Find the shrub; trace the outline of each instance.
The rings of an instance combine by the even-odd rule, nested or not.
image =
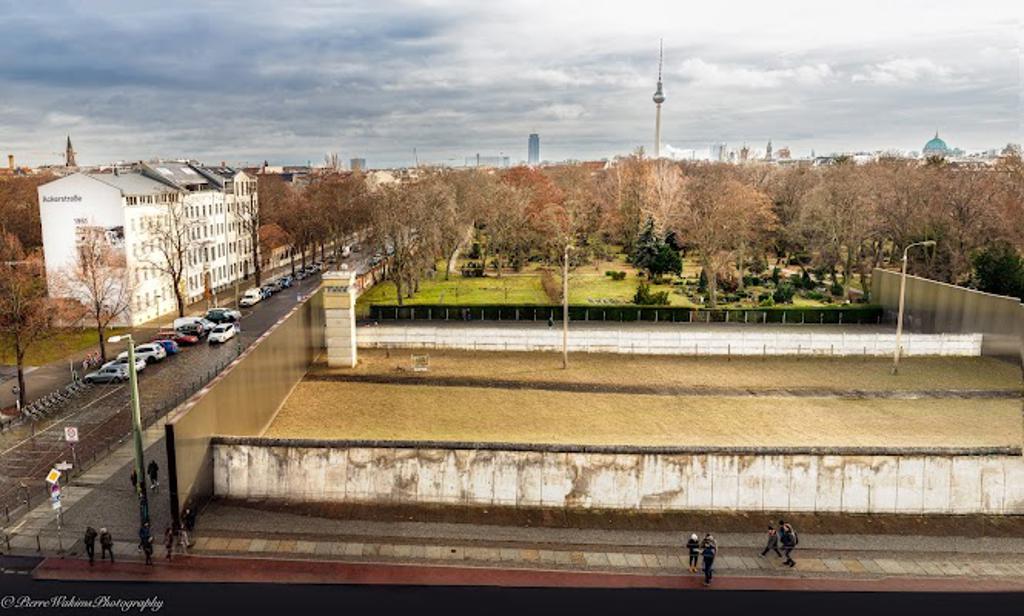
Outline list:
[[[776,266],[777,267],[773,267],[770,278],[773,284],[777,286],[780,282],[781,272],[780,268]]]
[[[708,284],[708,280],[707,275],[704,269],[702,268],[699,275],[698,284],[697,288],[700,293],[706,292]]]
[[[626,276],[626,271],[615,271],[609,270],[604,272],[605,276],[609,277],[613,280],[618,281],[624,280]]]
[[[743,276],[744,286],[757,286],[761,284],[761,280],[758,276],[747,275]]]
[[[561,303],[562,299],[562,291],[561,286],[551,270],[545,270],[542,271],[541,280],[542,287],[549,300],[553,303]]]
[[[773,293],[772,298],[776,304],[791,303],[796,290],[792,284],[788,283],[782,283],[778,285]]]
[[[756,254],[751,260],[748,266],[749,271],[756,275],[760,275],[767,270],[768,265],[763,255],[761,254]]]
[[[825,298],[824,294],[816,290],[812,290],[814,291],[809,291],[805,293],[805,298],[817,301],[821,301]]]
[[[771,307],[775,304],[773,299],[771,295],[763,295],[758,303],[760,307]]]
[[[638,286],[635,294],[633,298],[633,303],[639,305],[669,305],[669,291],[651,292],[649,285],[645,283],[641,282]]]
[[[472,246],[467,256],[470,259],[477,259],[481,258],[481,247],[479,242],[473,242]]]
[[[831,286],[830,291],[831,294],[836,297],[840,297],[844,295],[844,290],[843,285],[835,281]]]

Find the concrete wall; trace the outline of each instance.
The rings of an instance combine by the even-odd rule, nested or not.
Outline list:
[[[1024,334],[1024,307],[1017,298],[989,294],[914,276],[908,276],[905,299],[904,321],[906,330],[929,333],[983,333],[982,354],[1006,358],[1019,362],[1022,358],[1022,338]],[[876,269],[872,273],[872,300],[884,308],[886,320],[896,323],[899,302],[900,272]]]
[[[217,496],[241,499],[267,498],[303,501],[406,503],[659,510],[720,510],[879,513],[953,513],[1024,514],[1024,460],[1018,450],[955,453],[940,451],[890,453],[849,450],[845,452],[670,451],[631,452],[536,447],[519,449],[459,448],[431,444],[396,446],[373,444],[219,438],[214,446],[214,491]]]
[[[644,327],[592,328],[574,325],[570,329],[569,350],[575,352],[700,355],[792,355],[796,354],[889,356],[895,350],[895,333],[857,333],[854,327],[851,332],[771,331],[760,332],[743,329],[732,331],[703,331],[688,327],[669,327],[656,332]],[[538,327],[395,325],[382,324],[357,327],[358,345],[363,348],[397,347],[404,348],[443,348],[500,351],[561,351],[561,328]],[[979,356],[983,337],[979,334],[905,334],[901,343],[907,356],[937,355]]]
[[[216,435],[254,436],[263,432],[294,387],[303,377],[323,346],[323,312],[322,292],[317,291],[296,306],[258,339],[206,387],[173,412],[166,425],[169,474],[169,494],[172,514],[176,516],[187,500],[209,498],[213,489],[213,469],[210,447],[211,438]]]

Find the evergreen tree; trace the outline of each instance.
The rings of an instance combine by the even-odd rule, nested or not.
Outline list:
[[[975,255],[973,262],[978,288],[983,291],[996,294],[1016,297],[1024,299],[1024,260],[1013,246],[1006,242],[1002,241],[991,244]]]

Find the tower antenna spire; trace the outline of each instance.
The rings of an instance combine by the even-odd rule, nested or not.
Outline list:
[[[656,122],[655,131],[654,158],[660,158],[661,132],[661,106],[666,98],[663,91],[662,73],[663,63],[663,39],[659,39],[659,60],[658,77],[656,87],[656,91],[653,96],[653,100],[656,105]]]

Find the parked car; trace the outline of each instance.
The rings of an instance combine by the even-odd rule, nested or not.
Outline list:
[[[113,366],[120,366],[124,368],[127,373],[128,366],[128,359],[126,355],[124,357],[120,357],[103,365],[101,369]],[[137,373],[141,372],[147,367],[147,362],[142,357],[136,357],[135,367]]]
[[[294,282],[294,278],[291,275],[287,274],[280,278],[281,283],[284,288],[288,288],[292,286]]]
[[[215,308],[207,311],[205,318],[216,325],[227,322],[232,323],[241,319],[241,313],[235,310],[224,308]]]
[[[240,306],[245,307],[249,307],[254,305],[259,302],[264,298],[259,289],[255,288],[251,288],[246,290],[239,302]]]
[[[224,324],[217,325],[211,332],[209,336],[208,341],[210,344],[223,343],[229,340],[235,336],[237,332],[236,324],[222,323]]]
[[[161,345],[164,349],[167,355],[172,355],[177,354],[181,351],[178,345],[175,341],[168,339],[155,339],[150,342],[152,343]]]
[[[303,280],[309,276],[308,272],[303,269],[297,269],[294,278],[299,281]]]
[[[263,299],[266,299],[272,296],[276,291],[273,285],[269,284],[265,284],[259,289],[262,295]]]
[[[168,355],[162,345],[154,343],[146,343],[135,347],[135,354],[136,358],[141,358],[148,363],[153,363],[160,362]],[[117,359],[125,358],[127,361],[128,351],[123,351],[117,357]]]
[[[82,379],[87,383],[93,384],[100,383],[119,383],[129,379],[127,365],[117,364],[119,365],[107,365],[93,372],[86,374]]]
[[[196,322],[183,325],[175,329],[182,334],[196,338],[197,342],[206,337],[209,333],[209,329],[205,328],[200,322]]]
[[[161,340],[169,340],[175,342],[179,347],[195,345],[199,342],[199,338],[200,337],[173,330],[161,330],[157,332],[153,342]]]
[[[276,293],[286,288],[283,277],[275,280],[271,283],[273,286]]]

